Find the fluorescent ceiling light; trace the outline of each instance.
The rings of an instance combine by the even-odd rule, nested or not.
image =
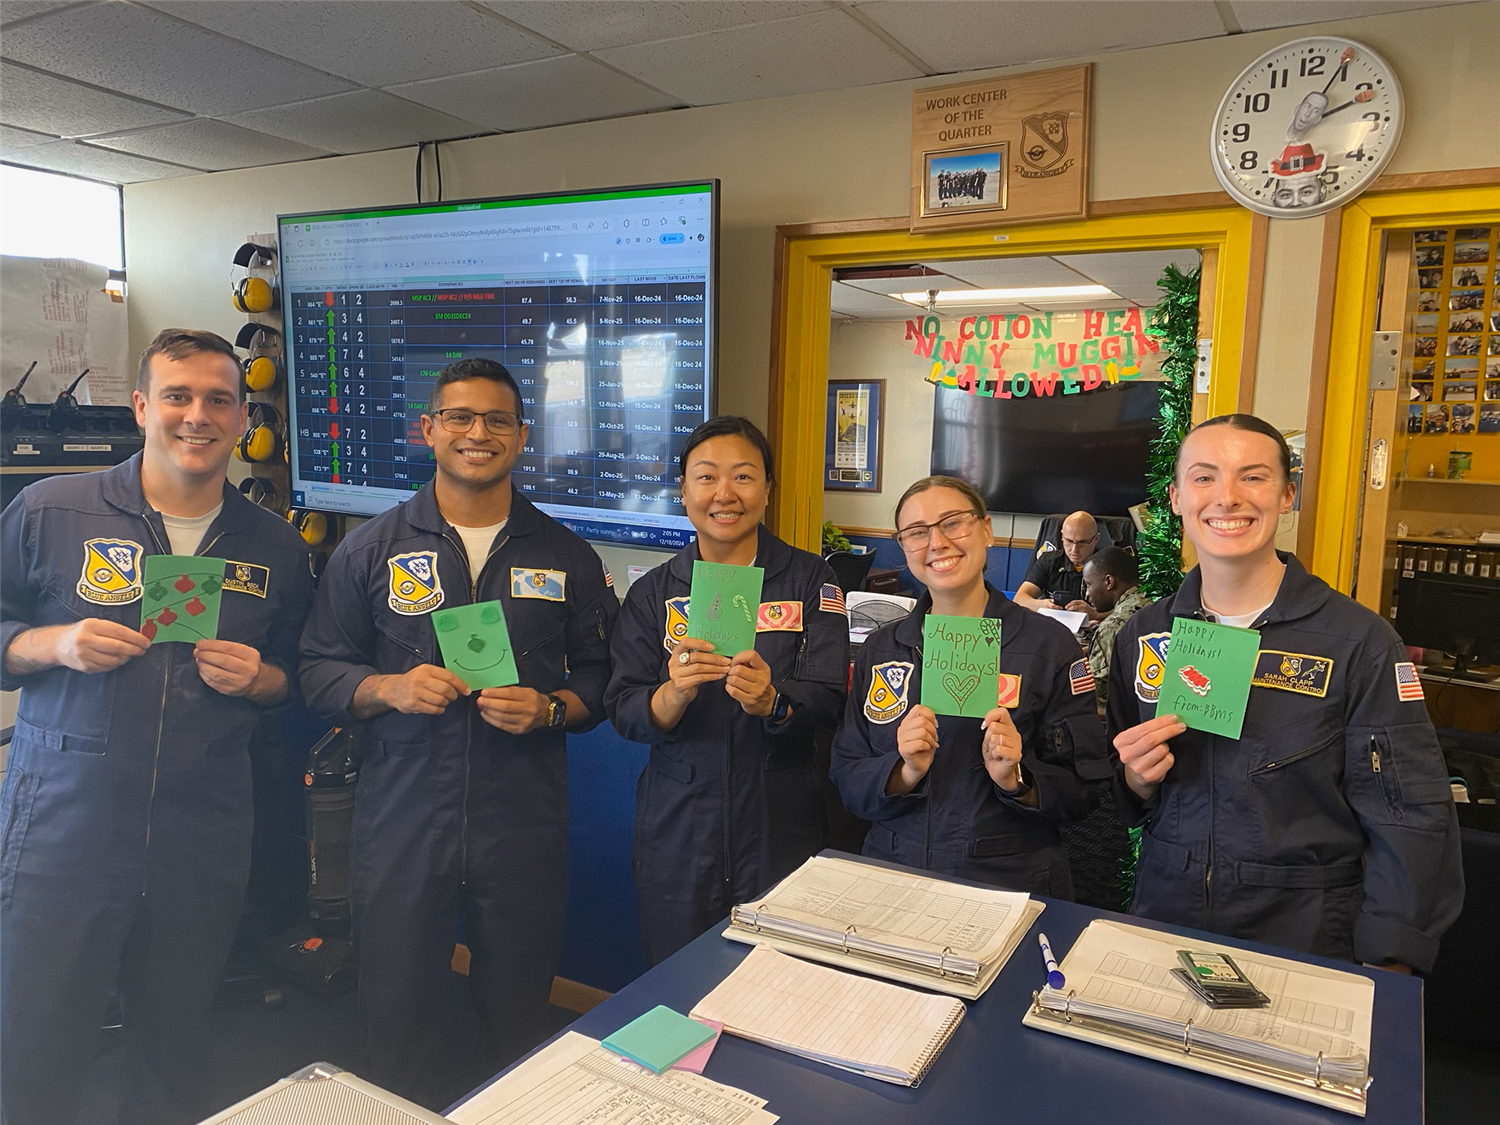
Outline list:
[[[1109,288],[1099,285],[1080,285],[1001,289],[940,290],[935,297],[936,304],[965,304],[1093,297],[1110,297],[1117,296]],[[909,292],[899,294],[899,299],[910,304],[926,306],[930,298],[928,292]]]

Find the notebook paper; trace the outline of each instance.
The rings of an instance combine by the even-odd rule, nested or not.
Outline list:
[[[732,973],[692,1009],[693,1017],[722,1021],[726,1032],[889,1082],[916,1086],[966,1013],[962,1002],[951,997],[924,993],[813,964],[758,945]]]

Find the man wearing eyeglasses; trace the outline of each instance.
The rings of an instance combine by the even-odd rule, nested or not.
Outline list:
[[[1060,534],[1062,548],[1044,551],[1033,560],[1014,598],[1015,602],[1030,609],[1059,608],[1088,614],[1091,620],[1099,620],[1103,617],[1083,597],[1082,566],[1097,549],[1100,539],[1098,526],[1092,514],[1082,510],[1071,513],[1063,522]]]
[[[461,917],[470,954],[468,989],[487,1043],[489,1074],[536,1044],[547,1033],[548,997],[562,940],[568,878],[566,730],[588,730],[604,717],[602,698],[610,673],[608,642],[619,605],[600,559],[584,541],[535,507],[511,483],[511,470],[528,437],[519,390],[506,368],[488,359],[463,359],[441,371],[420,426],[436,462],[436,476],[409,500],[358,528],[339,545],[328,565],[301,646],[301,680],[308,703],[334,722],[366,722],[364,758],[354,811],[351,886],[362,1017],[375,1081],[422,1104],[441,1109],[480,1077],[450,1074],[459,1021],[443,1000],[453,992],[450,964]],[[521,684],[475,691],[443,663],[432,618],[434,610],[500,601]],[[476,658],[497,638],[473,636]]]

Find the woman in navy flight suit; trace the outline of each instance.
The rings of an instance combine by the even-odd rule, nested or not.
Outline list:
[[[1076,641],[1060,623],[1020,606],[986,584],[984,572],[992,536],[983,499],[970,485],[954,477],[932,476],[912,484],[895,508],[896,534],[912,573],[928,589],[908,617],[880,628],[860,647],[843,723],[833,741],[831,773],[849,811],[873,823],[863,849],[866,855],[1016,890],[1072,898],[1072,882],[1057,825],[1088,815],[1087,781],[1110,776],[1090,675]],[[920,704],[924,618],[929,613],[996,618],[1001,622],[999,703],[981,720],[937,714]]]
[[[764,435],[747,419],[724,415],[701,424],[689,437],[679,460],[684,508],[697,533],[695,542],[636,581],[625,599],[612,644],[613,675],[605,696],[605,708],[621,736],[651,746],[650,760],[638,783],[634,865],[647,963],[658,963],[727,915],[731,907],[765,891],[823,846],[824,817],[813,757],[815,728],[835,726],[844,701],[848,664],[847,620],[841,592],[824,560],[784,543],[760,525],[774,480],[773,456]],[[686,635],[693,562],[698,559],[765,569],[755,648],[738,654],[715,652],[709,643]]]
[[[1132,912],[1161,921],[1403,971],[1431,969],[1441,937],[1464,903],[1458,825],[1443,760],[1405,644],[1379,615],[1337,592],[1274,546],[1280,514],[1290,511],[1295,493],[1286,441],[1274,427],[1250,414],[1218,416],[1194,428],[1180,448],[1170,501],[1200,559],[1176,593],[1141,610],[1120,630],[1112,658],[1107,723],[1118,758],[1116,805],[1125,824],[1144,826]],[[1155,714],[1173,621],[1187,616],[1259,630],[1259,649],[1239,739],[1186,729],[1175,714]]]

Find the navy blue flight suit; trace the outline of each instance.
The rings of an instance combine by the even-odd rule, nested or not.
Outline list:
[[[984,616],[1001,620],[1000,675],[1019,676],[1018,699],[1010,714],[1022,739],[1022,773],[1036,788],[1038,806],[1030,809],[1002,793],[983,767],[981,719],[938,715],[939,745],[927,774],[908,795],[886,795],[886,783],[900,762],[896,731],[911,707],[921,702],[923,624],[933,602],[925,593],[907,617],[883,626],[860,646],[843,723],[833,740],[831,774],[849,811],[872,823],[862,851],[868,856],[1029,893],[1072,899],[1072,880],[1058,825],[1083,818],[1091,811],[1086,782],[1110,777],[1092,683],[1077,643],[1064,625],[1016,604],[990,586]]]
[[[201,680],[189,645],[161,644],[109,673],[85,674],[61,666],[0,681],[22,692],[0,803],[0,1033],[3,1037],[3,1108],[8,1125],[56,1125],[73,1121],[85,1070],[117,975],[123,987],[124,1037],[121,1121],[157,1124],[197,1121],[211,1112],[209,1008],[235,933],[249,871],[253,813],[249,743],[262,707],[220,694]],[[0,515],[0,652],[25,630],[96,617],[139,628],[145,556],[172,553],[161,517],[144,501],[138,456],[104,472],[53,477],[26,488]],[[198,554],[229,559],[217,637],[250,645],[287,674],[295,693],[297,638],[312,595],[306,545],[289,525],[225,485],[223,511],[208,529]]]
[[[455,1031],[442,1004],[461,911],[466,916],[470,990],[495,1066],[507,1063],[546,1035],[549,992],[561,949],[568,886],[568,796],[564,730],[544,728],[517,737],[483,722],[474,696],[459,698],[438,716],[386,712],[368,720],[352,830],[351,891],[362,1017],[375,1081],[411,1099],[437,1106],[454,1093],[440,1085]],[[309,705],[333,721],[350,722],[349,708],[359,684],[372,675],[402,674],[421,664],[443,665],[431,616],[435,608],[501,601],[521,683],[543,693],[568,688],[588,707],[587,730],[604,718],[602,698],[609,674],[608,638],[619,606],[600,559],[584,541],[513,491],[511,512],[480,573],[472,576],[463,542],[443,518],[430,483],[409,500],[356,529],[336,549],[319,584],[316,606],[302,638],[302,686]]]
[[[1132,914],[1335,958],[1372,964],[1399,962],[1424,972],[1432,967],[1440,937],[1460,913],[1463,897],[1459,831],[1444,762],[1403,642],[1382,618],[1308,574],[1296,558],[1278,552],[1287,569],[1274,602],[1257,623],[1260,649],[1241,736],[1234,740],[1190,729],[1170,741],[1175,763],[1153,798],[1143,802],[1126,787],[1117,754],[1116,804],[1123,823],[1144,826]],[[1201,574],[1195,567],[1176,594],[1139,610],[1118,634],[1110,672],[1108,719],[1109,738],[1155,716],[1169,634],[1175,617],[1208,617],[1201,605]]]
[[[761,527],[756,564],[765,570],[755,649],[770,667],[773,686],[791,702],[791,716],[780,726],[747,714],[718,681],[704,685],[671,732],[659,729],[650,716],[650,697],[668,677],[668,662],[678,641],[686,635],[693,562],[699,557],[696,542],[634,582],[628,592],[612,647],[614,672],[604,703],[617,731],[628,740],[650,744],[650,759],[637,784],[634,866],[647,964],[657,964],[726,916],[732,906],[763,892],[823,847],[825,825],[818,776],[813,764],[815,729],[835,726],[843,703],[848,675],[848,623],[840,592],[824,560],[788,545]]]

